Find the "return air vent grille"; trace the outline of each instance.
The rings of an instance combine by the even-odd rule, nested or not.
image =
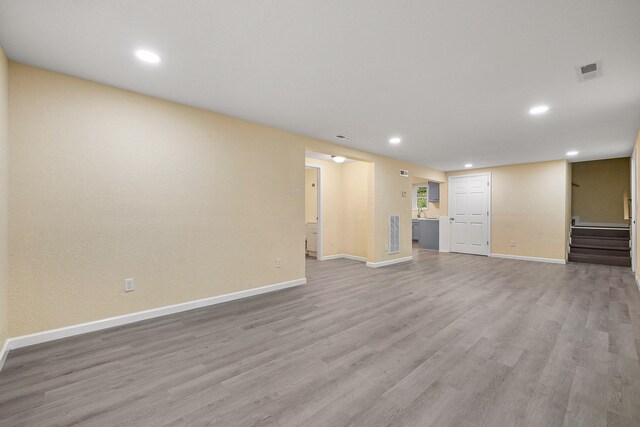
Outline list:
[[[391,215],[389,218],[389,247],[388,254],[400,253],[400,219],[399,215]]]
[[[600,60],[595,62],[576,67],[576,73],[578,81],[580,82],[588,80],[601,76],[601,64]]]

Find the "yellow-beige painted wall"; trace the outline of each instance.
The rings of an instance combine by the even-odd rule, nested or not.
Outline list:
[[[317,222],[318,214],[318,206],[317,202],[318,198],[317,175],[318,174],[317,169],[313,168],[305,169],[305,223],[313,223]]]
[[[4,345],[4,341],[9,335],[8,299],[9,287],[9,273],[8,230],[8,218],[9,214],[8,201],[8,117],[9,113],[8,90],[8,63],[1,46],[0,49],[0,349]]]
[[[567,162],[562,160],[505,166],[483,169],[448,172],[446,177],[485,172],[490,172],[492,177],[491,204],[491,230],[490,245],[492,253],[499,254],[565,260],[568,241],[569,217],[566,210],[570,209],[567,192],[570,176]],[[516,241],[516,247],[511,247],[511,241]]]
[[[11,336],[19,335],[252,288],[304,277],[304,137],[259,125],[11,62],[9,66],[10,92],[10,239],[11,257],[9,306]],[[135,277],[136,291],[123,293],[123,279]],[[276,268],[275,257],[282,257],[283,268]]]
[[[372,177],[372,169],[370,163],[355,161],[357,162],[342,164],[342,177],[343,181],[342,192],[342,228],[341,253],[367,258],[368,229],[369,225],[368,218],[368,214],[370,209],[368,195],[369,181]]]
[[[623,193],[630,194],[630,157],[612,159],[571,163],[572,181],[580,187],[573,187],[572,194],[572,215],[580,217],[580,222],[595,223],[624,224],[629,222],[624,217]]]

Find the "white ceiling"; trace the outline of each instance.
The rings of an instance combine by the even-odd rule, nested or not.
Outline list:
[[[0,43],[12,60],[278,127],[333,142],[445,170],[460,169],[467,162],[476,167],[563,158],[569,149],[580,150],[579,160],[630,155],[640,123],[640,0],[563,0],[405,0],[389,1],[353,0],[215,0],[108,0],[0,0]],[[578,84],[574,67],[601,59],[604,76]],[[158,67],[139,63],[132,51],[141,46],[159,52],[163,61]],[[546,116],[529,117],[528,108],[542,102],[552,107]],[[400,145],[390,146],[387,138],[398,135],[404,139]],[[353,137],[352,142],[335,139],[337,133]]]

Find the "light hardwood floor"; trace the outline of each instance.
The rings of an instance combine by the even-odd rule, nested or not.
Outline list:
[[[374,270],[352,260],[307,261],[309,285],[11,352],[0,377],[0,426],[76,424],[98,426],[218,425],[223,426],[277,425],[284,426],[396,425],[581,426],[640,425],[640,368],[637,351],[640,338],[640,296],[629,268],[580,264],[556,265],[415,250],[416,261]]]

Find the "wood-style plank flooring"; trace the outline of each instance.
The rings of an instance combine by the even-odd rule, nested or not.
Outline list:
[[[629,268],[581,264],[557,265],[416,250],[414,262],[377,269],[349,260],[307,261],[308,285],[11,352],[0,376],[0,426],[39,426],[56,425],[119,426],[208,425],[231,426],[271,425],[288,426],[394,425],[437,426],[564,426],[640,425],[640,296]]]

